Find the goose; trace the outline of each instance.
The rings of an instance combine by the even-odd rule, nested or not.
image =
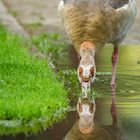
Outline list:
[[[79,99],[77,105],[78,121],[77,119],[73,126],[67,134],[64,139],[65,140],[103,140],[123,140],[125,139],[125,135],[121,127],[118,122],[116,107],[116,103],[115,90],[112,90],[111,94],[112,96],[112,101],[110,107],[110,111],[112,120],[112,124],[110,125],[99,125],[97,121],[95,119],[96,105],[94,100],[90,98],[86,97],[79,97]],[[115,89],[114,87],[111,89]]]
[[[64,139],[65,140],[97,140],[109,140],[109,136],[107,132],[101,127],[96,124],[94,120],[95,110],[96,112],[96,107],[94,99],[93,99],[86,97],[82,97],[84,96],[80,97],[79,98],[77,105],[78,120],[75,122],[73,126],[67,134]]]
[[[84,92],[86,92],[91,86],[95,79],[96,73],[95,53],[107,43],[109,43],[113,44],[114,50],[113,48],[112,57],[112,78],[110,83],[111,87],[116,85],[115,79],[116,71],[116,67],[118,60],[118,56],[119,50],[118,48],[125,37],[127,35],[128,31],[133,24],[134,22],[137,10],[136,9],[136,4],[135,0],[61,0],[58,7],[58,10],[62,19],[63,23],[69,39],[71,40],[78,55],[80,59],[79,65],[77,71],[78,78],[81,84],[82,90]]]

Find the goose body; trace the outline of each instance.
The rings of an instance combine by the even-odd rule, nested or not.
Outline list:
[[[135,0],[61,0],[58,8],[64,24],[64,26],[68,35],[68,36],[71,40],[77,52],[77,53],[81,55],[81,50],[84,50],[84,48],[88,48],[93,49],[93,54],[95,53],[97,49],[103,46],[107,43],[112,43],[114,46],[114,50],[113,56],[115,59],[118,53],[118,52],[115,48],[118,48],[119,45],[127,34],[129,29],[132,25],[134,21],[136,14],[136,5]],[[117,62],[117,58],[116,60],[112,58],[112,64],[116,64]],[[93,62],[94,64],[89,68],[94,67],[94,74],[96,70],[95,66],[95,62]],[[115,76],[112,81],[113,85],[115,81]],[[82,64],[79,64],[79,68],[80,66]],[[83,74],[84,72],[84,67],[83,69]],[[113,69],[114,73],[113,74],[116,72]]]
[[[61,8],[59,9],[62,16],[65,28],[67,33],[69,37],[72,41],[78,53],[80,49],[80,45],[85,41],[90,41],[94,43],[96,43],[100,45],[104,45],[106,43],[111,43],[115,44],[116,43],[120,43],[122,40],[126,35],[129,28],[130,28],[134,21],[136,13],[136,5],[135,0],[62,0],[61,3]]]

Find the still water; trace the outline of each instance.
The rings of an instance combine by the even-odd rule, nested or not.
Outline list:
[[[102,128],[105,130],[113,137],[111,140],[140,140],[140,46],[121,47],[119,51],[119,60],[117,68],[117,76],[116,80],[117,85],[115,90],[113,92],[109,85],[111,78],[111,60],[110,60],[113,48],[110,46],[105,47],[97,53],[96,58],[97,72],[101,72],[104,74],[98,74],[93,86],[95,90],[99,93],[99,97],[96,100],[96,114],[94,118],[102,130]],[[25,140],[23,139],[30,140],[62,140],[66,136],[69,131],[70,133],[72,127],[76,123],[78,118],[75,112],[68,112],[66,119],[61,122],[56,124],[50,128],[46,131],[36,136],[30,136],[26,139],[24,136],[20,135],[16,137],[6,137],[0,138],[2,140]],[[112,104],[116,111],[116,118],[113,118],[111,112]],[[113,120],[117,120],[117,124],[115,126],[111,124],[113,124]],[[75,60],[71,62],[71,65],[77,65]],[[92,137],[96,140],[107,140],[104,138],[100,139]],[[93,135],[97,135],[94,132]],[[77,132],[77,136],[78,134],[80,132]]]
[[[140,62],[139,64],[140,56],[140,46],[133,46],[131,47],[124,47],[120,48],[119,54],[119,61],[117,69],[117,77],[116,82],[117,80],[116,93],[116,105],[118,121],[119,125],[120,125],[127,140],[140,140],[140,88]],[[108,85],[110,81],[109,75],[105,77],[106,76],[99,77],[99,79],[102,79],[102,82],[98,81],[95,86],[98,90],[99,91],[104,94],[101,98],[101,102],[98,104],[102,104],[99,110],[101,109],[100,114],[99,112],[100,115],[97,114],[97,118],[100,118],[99,121],[102,124],[111,124],[111,119],[109,113],[110,113],[109,106],[111,105],[111,101],[110,90],[108,87]],[[111,69],[110,54],[111,54],[110,49],[105,49],[105,47],[97,57],[99,63],[98,64],[99,71],[111,71],[108,69]],[[102,56],[104,57],[99,57]]]

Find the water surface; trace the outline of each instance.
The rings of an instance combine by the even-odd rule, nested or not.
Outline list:
[[[117,68],[117,73],[116,84],[117,84],[114,97],[116,102],[115,102],[117,113],[117,122],[119,126],[121,129],[122,134],[125,138],[127,140],[140,140],[140,46],[135,46],[125,47],[125,46],[120,48],[119,53],[119,60]],[[112,117],[110,112],[112,103],[112,93],[111,89],[109,85],[111,78],[111,59],[112,51],[113,47],[109,46],[105,47],[97,53],[96,58],[97,72],[105,72],[105,74],[97,75],[97,79],[94,83],[94,89],[98,92],[100,96],[96,100],[96,114],[94,119],[98,122],[100,126],[107,126],[112,125]],[[77,118],[76,112],[69,112],[67,115],[66,119],[56,124],[55,125],[44,132],[36,136],[31,136],[27,138],[26,139],[24,135],[20,135],[16,137],[6,137],[0,138],[0,139],[5,140],[20,140],[24,139],[31,140],[62,140],[70,130],[75,122],[76,122]],[[72,66],[77,67],[77,61],[75,55],[74,56],[72,51],[69,66],[72,67]],[[117,135],[117,132],[114,131],[113,133]]]

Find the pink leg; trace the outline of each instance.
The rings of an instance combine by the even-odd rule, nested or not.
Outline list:
[[[117,47],[115,46],[114,45],[114,50],[112,54],[112,79],[110,84],[111,86],[115,86],[115,82],[116,72],[116,68],[118,60],[118,45]]]
[[[112,100],[111,109],[111,113],[114,126],[116,123],[117,125],[117,117],[116,104],[116,99],[115,94],[116,96],[115,91],[115,87],[113,87],[112,90]]]

